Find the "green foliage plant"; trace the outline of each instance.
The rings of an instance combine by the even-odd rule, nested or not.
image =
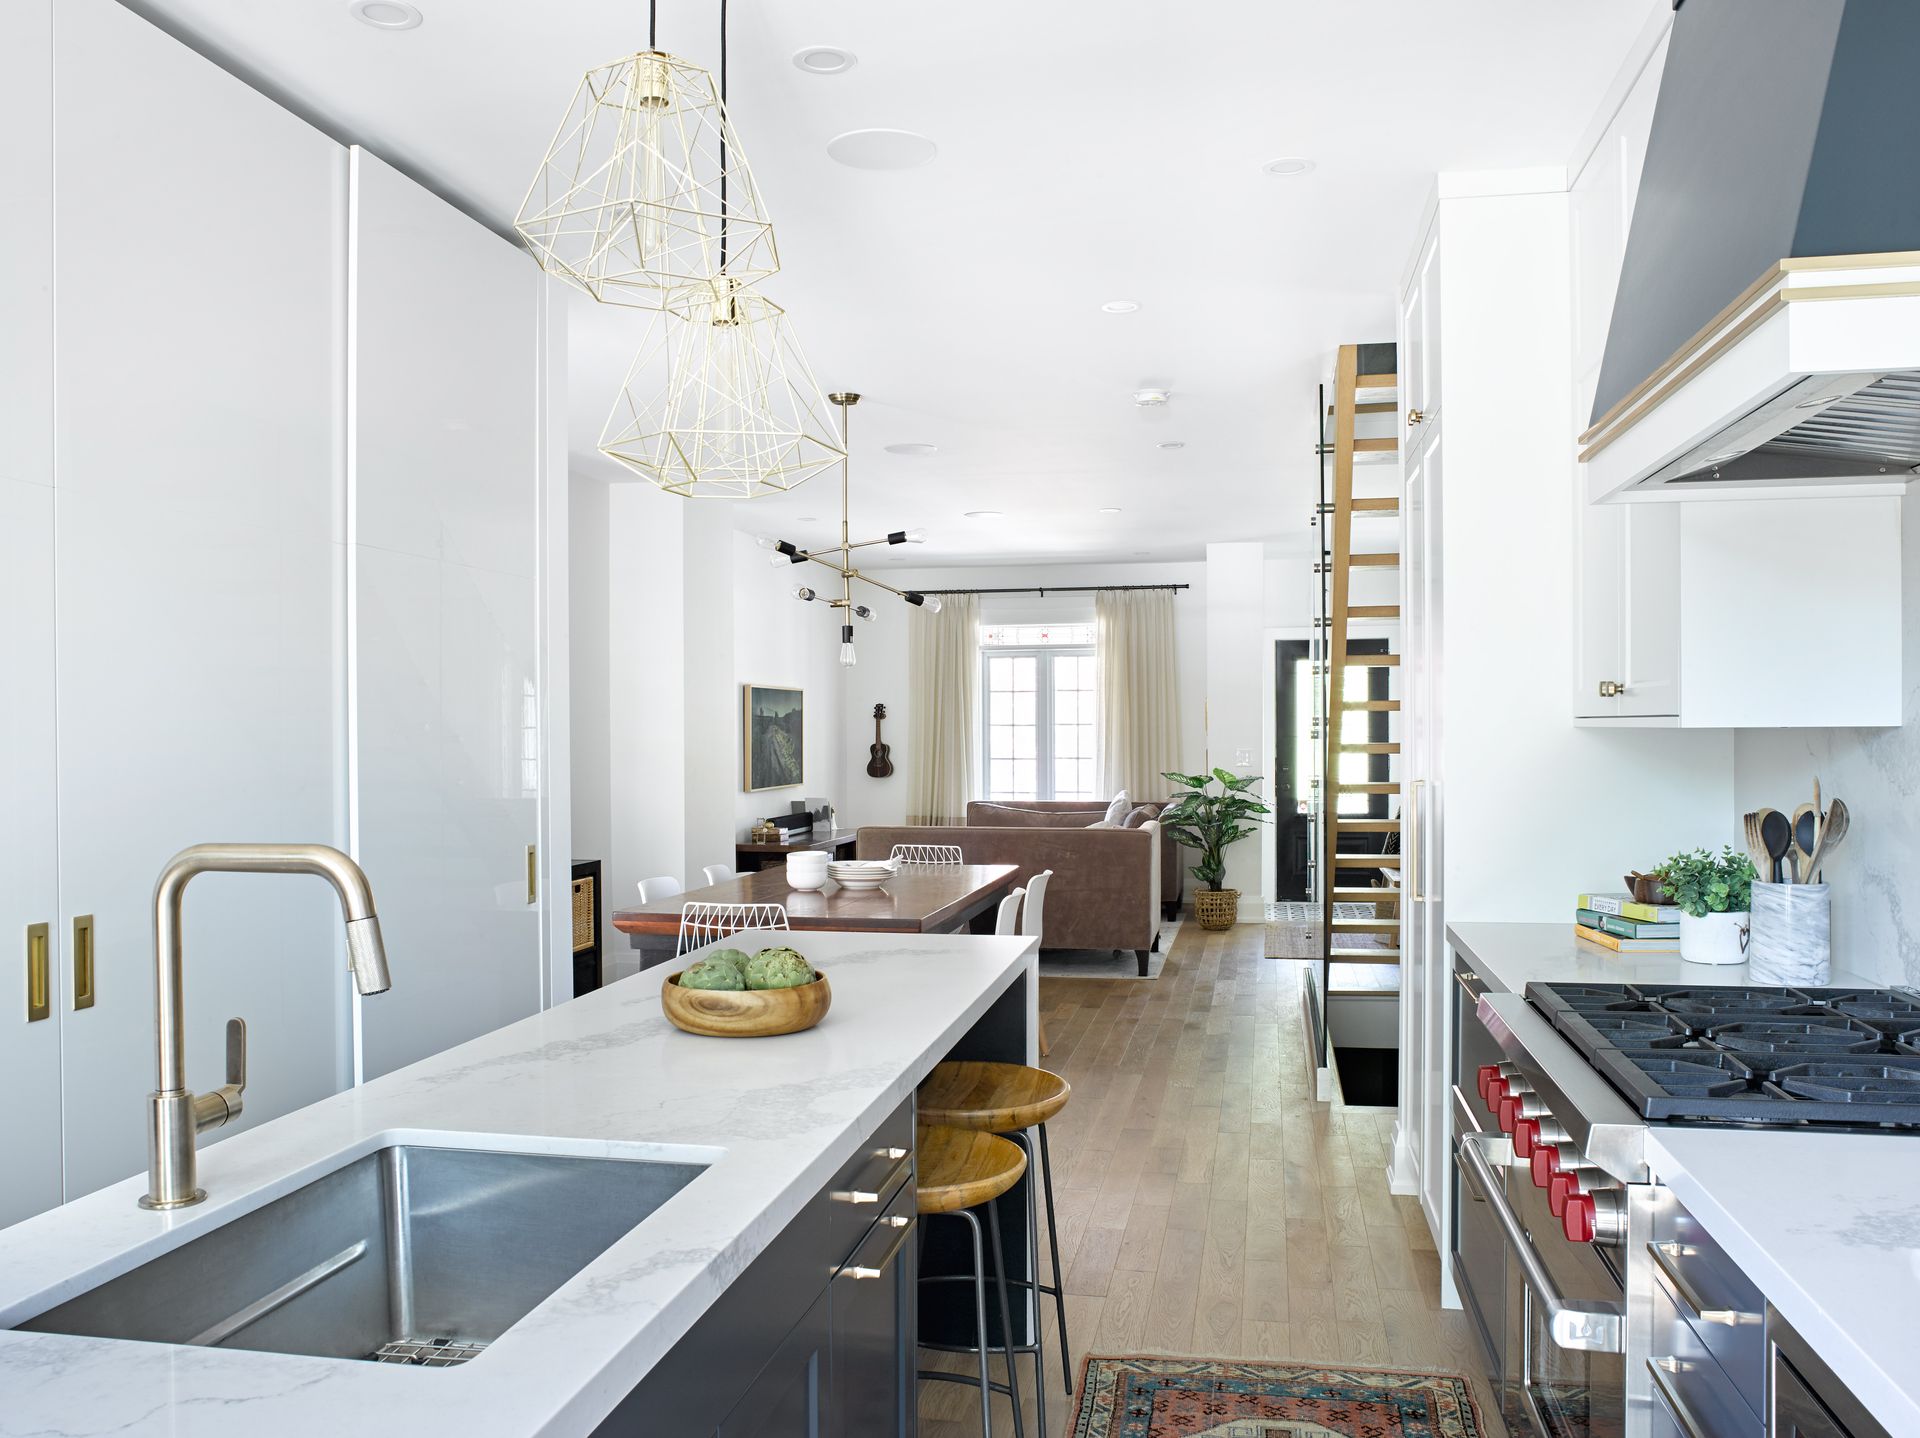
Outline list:
[[[1199,861],[1189,870],[1207,890],[1222,890],[1225,876],[1225,850],[1232,844],[1255,833],[1270,811],[1252,791],[1260,776],[1238,776],[1217,767],[1207,776],[1167,772],[1162,776],[1185,790],[1161,813],[1159,823],[1183,845],[1199,853]]]

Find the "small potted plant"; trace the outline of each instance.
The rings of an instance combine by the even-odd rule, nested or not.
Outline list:
[[[1671,856],[1657,873],[1682,913],[1680,921],[1680,952],[1682,960],[1706,964],[1737,964],[1745,961],[1750,927],[1751,888],[1758,875],[1748,855],[1725,846],[1717,857],[1703,849]]]
[[[1217,767],[1208,776],[1168,772],[1162,776],[1185,790],[1160,814],[1160,824],[1182,844],[1198,852],[1200,861],[1189,869],[1203,887],[1194,896],[1194,913],[1203,930],[1224,931],[1236,922],[1240,891],[1224,888],[1226,847],[1257,832],[1255,826],[1271,811],[1250,791],[1259,781],[1259,776],[1237,776]]]

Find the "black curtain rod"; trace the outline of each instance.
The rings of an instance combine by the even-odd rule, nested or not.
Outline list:
[[[1034,593],[1038,594],[1121,591],[1155,591],[1160,590],[1177,591],[1189,589],[1190,585],[1186,583],[1068,586],[1042,586],[999,588],[970,588],[924,589],[915,592],[937,595],[992,594]]]

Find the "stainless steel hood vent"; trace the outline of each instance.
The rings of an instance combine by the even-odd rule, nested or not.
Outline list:
[[[1909,480],[1920,461],[1920,148],[1906,138],[1920,132],[1920,90],[1909,77],[1920,56],[1920,4],[1910,0],[1683,0],[1676,13],[1589,426],[1580,441],[1590,499],[1700,498],[1722,489],[1792,492],[1880,492]]]

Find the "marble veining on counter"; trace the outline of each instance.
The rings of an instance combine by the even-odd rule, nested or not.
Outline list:
[[[1755,1133],[1743,1130],[1654,1126],[1648,1142],[1648,1164],[1838,1377],[1895,1438],[1920,1438],[1920,1247],[1920,1136],[1870,1133]]]
[[[833,979],[834,1007],[818,1028],[766,1041],[704,1039],[673,1030],[658,1008],[667,965],[643,973],[201,1150],[205,1203],[168,1215],[138,1209],[144,1173],[0,1232],[0,1326],[20,1322],[389,1142],[419,1142],[449,1147],[687,1159],[711,1166],[465,1366],[440,1371],[298,1356],[0,1330],[0,1436],[188,1434],[196,1438],[454,1432],[472,1436],[588,1433],[665,1353],[1007,988],[1034,966],[1032,939],[812,933],[800,947]],[[404,955],[394,955],[395,985],[404,982]]]
[[[1749,965],[1709,965],[1685,962],[1675,954],[1624,954],[1576,937],[1570,918],[1567,923],[1467,922],[1447,925],[1447,941],[1492,989],[1522,994],[1528,982],[1581,983],[1655,983],[1723,987],[1749,984]],[[1860,975],[1835,971],[1828,986],[1869,987],[1877,986]]]

